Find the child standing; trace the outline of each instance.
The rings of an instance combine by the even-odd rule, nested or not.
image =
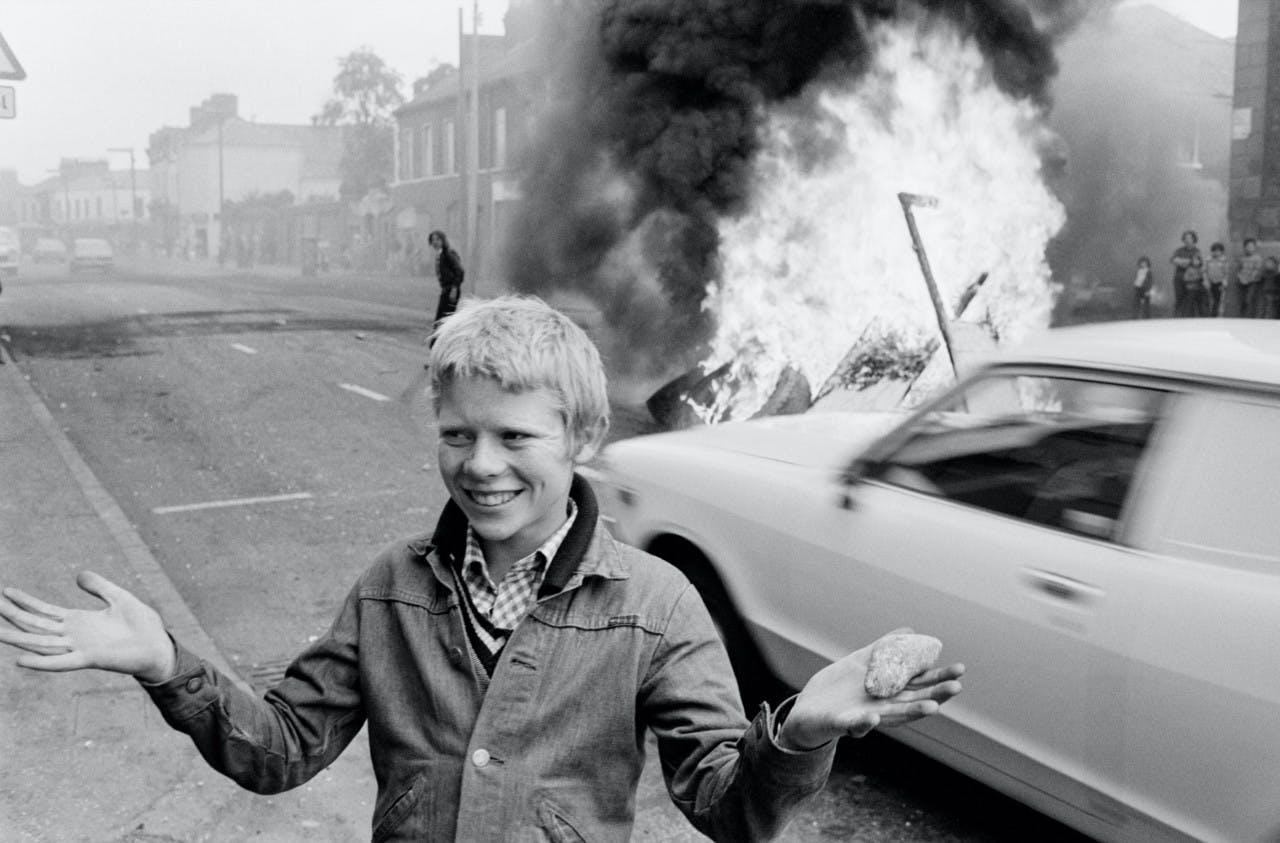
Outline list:
[[[594,345],[573,322],[536,299],[503,298],[465,303],[438,328],[430,356],[431,383],[439,430],[438,465],[450,497],[434,529],[386,548],[351,589],[330,630],[293,662],[281,683],[255,699],[170,637],[157,613],[122,588],[86,571],[77,582],[109,605],[101,611],[55,607],[15,589],[4,589],[0,614],[17,629],[0,628],[0,641],[26,650],[18,664],[36,670],[106,669],[136,676],[171,726],[188,734],[209,764],[255,793],[272,793],[298,786],[328,766],[367,723],[377,787],[372,836],[381,841],[626,840],[630,835],[647,731],[654,733],[672,799],[698,829],[717,840],[744,841],[776,836],[800,806],[824,786],[839,738],[925,718],[960,690],[961,664],[924,671],[893,698],[875,699],[864,690],[870,646],[818,671],[800,694],[746,720],[726,653],[700,596],[681,574],[665,562],[614,540],[603,526],[590,484],[574,469],[592,458],[605,437],[609,415],[603,367]]]
[[[1226,256],[1224,243],[1216,242],[1210,246],[1210,256],[1204,265],[1204,277],[1208,287],[1208,315],[1214,317],[1221,317],[1225,286],[1230,274],[1230,262]]]

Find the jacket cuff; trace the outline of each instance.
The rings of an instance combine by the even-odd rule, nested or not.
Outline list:
[[[814,749],[801,751],[784,748],[777,740],[779,728],[794,703],[796,696],[791,696],[772,711],[768,703],[764,703],[746,732],[750,737],[751,751],[759,765],[758,769],[779,783],[797,786],[821,787],[828,775],[835,756],[837,741],[830,741]]]
[[[175,675],[164,682],[154,683],[137,680],[168,720],[181,721],[189,719],[205,709],[219,698],[216,674],[205,662],[170,636],[175,648]]]

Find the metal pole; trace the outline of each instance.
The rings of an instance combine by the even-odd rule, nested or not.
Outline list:
[[[130,146],[129,150],[130,160],[131,200],[132,238],[132,250],[136,255],[139,245],[139,235],[138,212],[136,189],[136,175],[134,149]]]
[[[222,249],[225,208],[224,185],[224,163],[223,156],[224,152],[223,129],[225,116],[218,121],[218,189],[219,203],[217,232],[218,237],[216,257],[220,266],[223,260]]]
[[[135,152],[133,147],[127,148],[108,148],[108,152],[128,152],[130,160],[131,205],[130,205],[132,236],[132,249],[136,253],[139,242],[139,232],[137,206],[136,175]],[[113,181],[113,195],[114,193],[114,179]],[[118,223],[118,211],[117,213],[117,225]]]
[[[949,317],[936,285],[922,241],[913,214],[912,206],[929,207],[936,207],[939,201],[934,197],[901,192],[898,197],[903,209],[915,252],[923,274],[934,309],[939,328],[954,372],[958,374],[949,325]]]
[[[473,20],[471,50],[470,99],[467,126],[467,165],[468,173],[466,233],[470,270],[473,280],[472,290],[476,293],[479,276],[480,246],[478,240],[479,187],[478,182],[479,158],[479,95],[480,91],[479,0],[473,2]]]

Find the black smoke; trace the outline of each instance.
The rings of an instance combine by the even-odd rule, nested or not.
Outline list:
[[[718,276],[719,221],[744,211],[752,197],[752,162],[761,145],[761,131],[767,107],[797,101],[802,92],[825,80],[845,84],[865,71],[870,59],[870,29],[876,22],[905,19],[952,22],[967,31],[988,58],[996,84],[1009,93],[1047,105],[1050,80],[1056,71],[1053,39],[1085,14],[1082,0],[626,0],[562,0],[554,5],[555,54],[569,59],[554,82],[554,109],[540,118],[540,132],[525,162],[524,203],[509,237],[505,276],[514,289],[544,294],[557,290],[583,294],[597,305],[635,361],[651,350],[673,357],[706,339],[710,325],[700,306],[708,281]],[[616,260],[622,243],[640,252],[657,277],[637,278],[631,263]]]

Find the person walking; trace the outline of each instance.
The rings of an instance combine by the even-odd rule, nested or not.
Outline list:
[[[1225,251],[1225,245],[1220,242],[1214,242],[1210,248],[1210,256],[1204,265],[1204,279],[1208,287],[1208,315],[1212,317],[1221,317],[1225,290],[1231,267]]]
[[[1198,236],[1194,230],[1188,230],[1183,232],[1181,239],[1182,245],[1177,248],[1170,259],[1175,268],[1173,276],[1174,310],[1174,315],[1180,317],[1187,315],[1186,298],[1187,300],[1184,278],[1185,272],[1190,265],[1193,257],[1199,255],[1198,242]]]
[[[1259,281],[1263,268],[1263,256],[1258,253],[1256,238],[1249,237],[1243,241],[1243,254],[1238,263],[1236,278],[1238,289],[1238,316],[1246,318],[1256,318],[1259,314],[1261,285]]]
[[[433,331],[438,330],[443,320],[455,312],[460,298],[460,290],[465,274],[459,255],[450,245],[445,234],[438,229],[429,234],[428,243],[436,254],[435,266],[437,279],[440,287],[439,301],[433,325]],[[428,344],[434,344],[434,336]]]
[[[1154,282],[1150,260],[1145,254],[1137,260],[1137,269],[1133,284],[1133,298],[1132,319],[1149,319],[1151,315],[1151,295]]]

